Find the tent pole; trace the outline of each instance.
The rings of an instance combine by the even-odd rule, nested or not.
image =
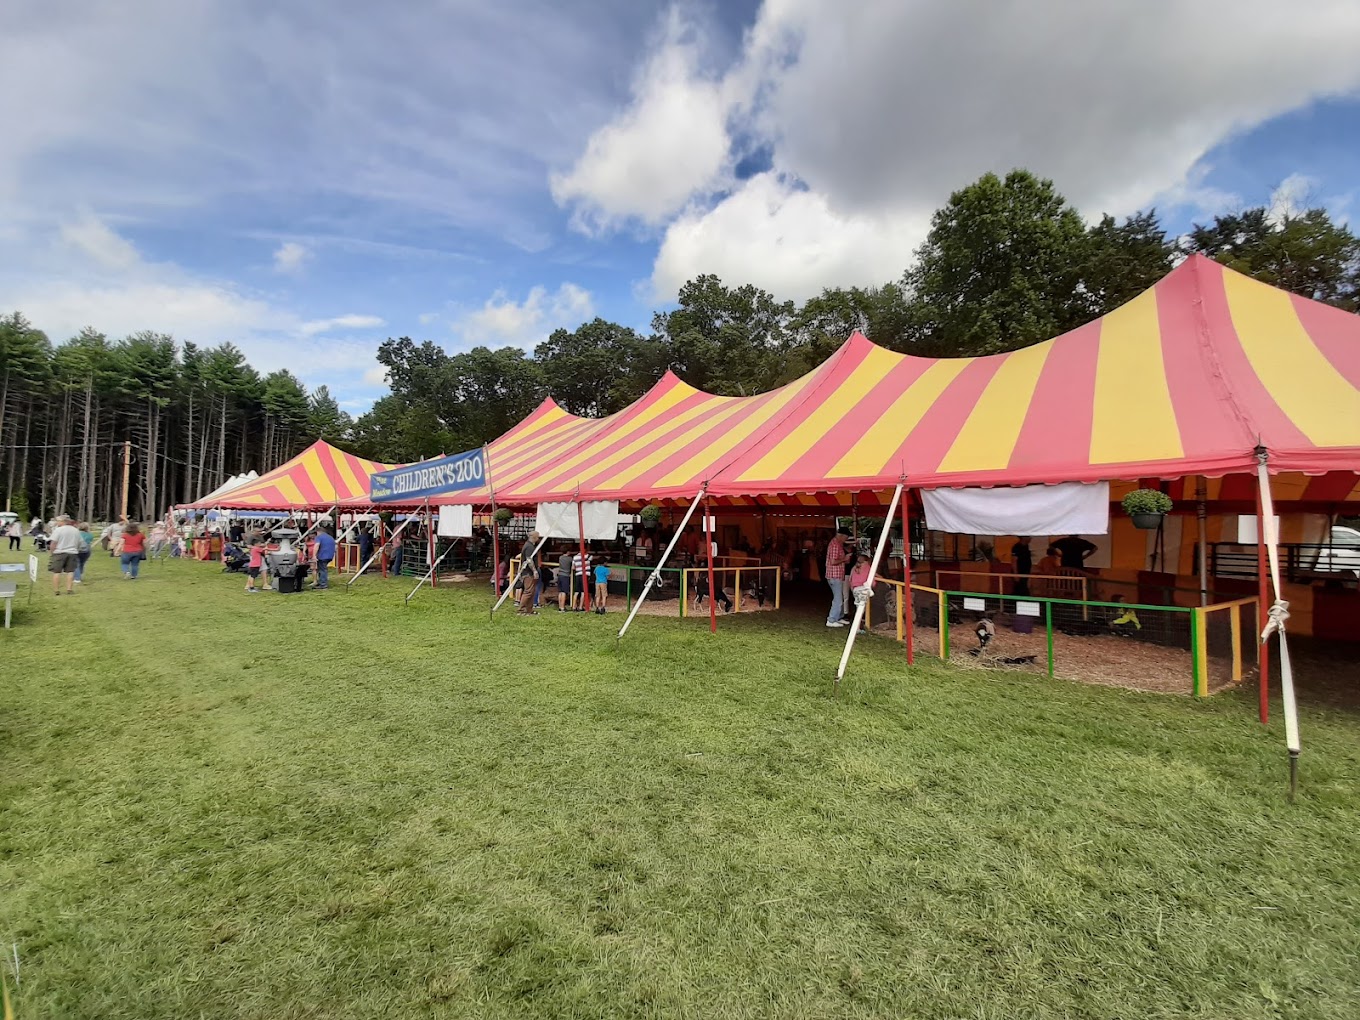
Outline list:
[[[704,528],[707,551],[707,567],[710,614],[710,628],[712,633],[716,633],[717,629],[716,620],[716,593],[714,576],[712,518],[709,512],[709,502],[706,496],[704,502]]]
[[[387,543],[387,538],[379,544],[379,547],[368,560],[361,566],[359,570],[346,584],[347,589],[355,583],[368,567],[383,554],[383,550]],[[392,532],[391,539],[395,539],[417,517],[411,516]],[[380,518],[380,535],[385,534],[385,529],[382,528]],[[384,560],[383,571],[383,576],[386,577],[385,564]]]
[[[867,599],[863,600],[856,599],[855,613],[850,628],[845,647],[835,674],[833,689],[833,697],[838,693],[867,605]],[[895,488],[892,500],[885,517],[885,525],[881,532],[870,567],[869,584],[871,588],[890,532],[887,523],[893,519],[903,491],[904,482],[900,481]]]
[[[674,532],[657,565],[650,573],[638,598],[618,634],[616,640],[621,640],[653,587],[660,577],[660,573],[676,545],[680,536],[689,522],[695,510],[706,495],[706,482],[690,503],[679,528]]]
[[[902,500],[902,519],[904,542],[904,580],[903,597],[905,601],[904,610],[904,628],[906,660],[908,665],[914,664],[914,599],[911,586],[912,564],[912,556],[910,544],[909,493]]]
[[[1291,661],[1287,640],[1286,625],[1289,615],[1289,603],[1284,600],[1278,550],[1279,540],[1269,479],[1267,449],[1259,446],[1256,451],[1258,462],[1258,493],[1262,506],[1262,522],[1268,530],[1263,533],[1275,595],[1274,600],[1267,614],[1267,622],[1260,638],[1264,650],[1272,634],[1278,635],[1280,667],[1280,686],[1285,725],[1290,777],[1289,798],[1293,803],[1297,789],[1298,762],[1301,751]]]
[[[411,599],[425,582],[436,576],[436,569],[439,564],[453,549],[453,546],[451,543],[449,548],[432,563],[430,570],[424,575],[420,579],[415,587],[405,596],[404,603],[408,605]]]
[[[1207,558],[1207,521],[1206,500],[1207,492],[1203,476],[1201,475],[1197,489],[1198,567],[1201,607],[1208,606],[1208,581]]]
[[[1258,485],[1256,496],[1258,599],[1258,632],[1263,632],[1268,621],[1269,599],[1269,587],[1262,492]],[[1258,646],[1259,721],[1263,726],[1269,721],[1269,645],[1261,641]]]
[[[582,602],[584,610],[590,610],[592,606],[592,590],[590,565],[587,556],[586,541],[584,537],[583,506],[580,501],[579,484],[576,490],[576,501],[578,513],[578,535],[582,565],[583,598]]]
[[[425,525],[427,529],[427,561],[433,565],[436,561],[435,555],[437,547],[434,531],[434,524],[431,514],[429,499],[428,496],[425,501]],[[437,575],[431,578],[432,586],[437,586]]]
[[[499,572],[500,556],[499,523],[496,517],[497,507],[493,491],[491,507],[491,514],[492,524],[491,529],[493,550],[493,590],[497,596],[501,594],[499,590]]]

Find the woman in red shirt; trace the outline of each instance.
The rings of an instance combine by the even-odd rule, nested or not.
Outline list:
[[[145,545],[146,537],[136,523],[129,522],[126,526],[123,533],[120,560],[124,579],[136,580],[138,576],[140,563],[145,555]]]

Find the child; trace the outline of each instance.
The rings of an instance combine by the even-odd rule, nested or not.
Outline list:
[[[251,542],[247,572],[247,582],[245,590],[248,593],[257,593],[256,582],[263,566],[264,546],[261,538],[257,535],[252,538]]]
[[[597,558],[594,567],[596,613],[602,615],[606,612],[606,603],[608,592],[608,583],[610,575],[610,569],[601,558]]]
[[[871,557],[866,553],[862,551],[856,554],[855,561],[848,577],[852,601],[846,608],[859,603],[858,590],[871,585]],[[861,618],[861,633],[866,632],[863,616]]]

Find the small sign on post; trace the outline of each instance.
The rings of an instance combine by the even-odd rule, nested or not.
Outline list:
[[[36,584],[38,578],[39,564],[38,556],[30,554],[28,558],[28,567],[30,583]]]

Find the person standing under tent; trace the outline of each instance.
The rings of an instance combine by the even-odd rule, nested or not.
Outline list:
[[[1066,568],[1085,569],[1085,561],[1097,551],[1097,546],[1090,542],[1075,535],[1070,535],[1053,543],[1061,555],[1061,566]]]
[[[593,571],[595,583],[595,598],[596,606],[594,611],[601,615],[605,615],[608,590],[608,584],[610,576],[610,568],[604,561],[604,557],[597,557]]]
[[[579,551],[572,555],[572,611],[584,611],[584,598],[587,584],[586,565]]]
[[[843,617],[847,554],[845,541],[850,537],[849,533],[844,527],[838,526],[834,536],[828,545],[826,554],[824,575],[832,593],[832,604],[826,623],[826,627],[842,627],[847,625]]]
[[[871,555],[867,552],[862,550],[855,554],[854,563],[846,580],[846,586],[851,595],[851,601],[847,603],[846,610],[854,604],[853,600],[857,590],[870,587],[872,583],[871,566]],[[861,633],[867,633],[867,625],[862,620],[861,627]]]
[[[317,531],[315,543],[315,561],[317,579],[313,587],[323,591],[329,587],[329,568],[336,552],[336,542],[328,525],[322,525]]]
[[[251,537],[247,573],[246,593],[257,593],[256,582],[264,566],[264,544],[262,538],[256,534]]]
[[[73,525],[70,518],[64,514],[55,519],[57,525],[50,538],[49,571],[52,575],[54,595],[59,597],[62,577],[66,579],[66,591],[68,595],[74,594],[74,577],[78,562],[78,556],[81,545],[80,533]]]
[[[556,575],[556,579],[558,590],[558,603],[560,612],[567,612],[569,608],[569,601],[572,597],[572,577],[573,555],[569,549],[562,553],[559,559]]]
[[[1015,583],[1014,592],[1016,596],[1028,596],[1030,592],[1028,578],[1033,571],[1033,564],[1032,551],[1030,547],[1031,540],[1030,536],[1019,536],[1011,551],[1014,569],[1017,579]]]
[[[150,555],[154,558],[160,558],[164,547],[166,536],[166,531],[164,523],[158,521],[152,528],[148,537]]]
[[[139,574],[140,562],[145,558],[146,538],[136,523],[128,523],[124,528],[121,541],[120,554],[120,561],[125,579],[136,580]]]
[[[77,529],[80,534],[80,549],[77,555],[77,563],[74,578],[74,584],[83,584],[83,573],[86,565],[91,555],[94,539],[87,523],[82,521],[78,524]]]
[[[395,576],[400,577],[402,565],[403,548],[400,534],[394,534],[392,538],[387,545],[388,563],[389,572]]]
[[[358,535],[359,557],[359,567],[364,567],[372,557],[374,541],[372,533],[368,525],[360,526]]]

